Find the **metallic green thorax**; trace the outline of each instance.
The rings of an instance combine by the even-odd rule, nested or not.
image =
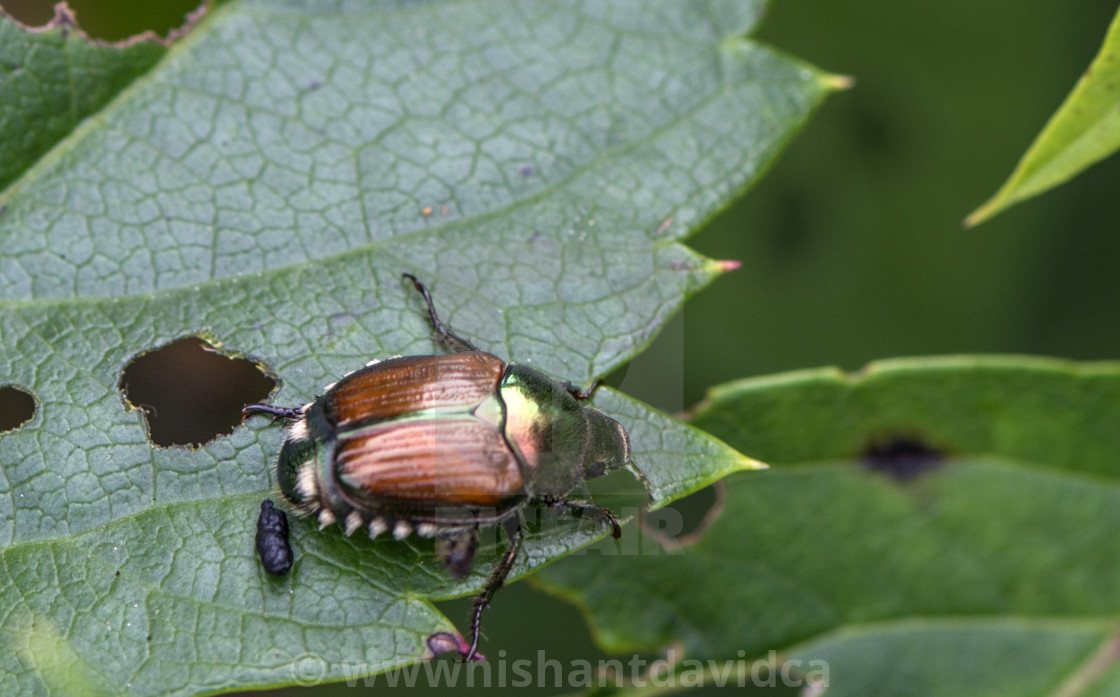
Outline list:
[[[628,435],[619,423],[597,411],[583,406],[557,381],[536,370],[518,364],[509,364],[499,392],[506,414],[505,435],[521,464],[527,493],[534,496],[559,496],[567,493],[583,482],[625,465],[630,459],[630,445]]]

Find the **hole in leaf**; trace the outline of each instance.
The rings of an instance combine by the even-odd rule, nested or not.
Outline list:
[[[697,543],[716,520],[722,512],[726,497],[726,489],[722,481],[680,499],[657,511],[643,513],[641,519],[642,530],[648,535],[658,540],[665,549],[670,550],[690,546]]]
[[[0,433],[14,431],[32,419],[36,410],[35,398],[27,391],[15,386],[0,387]]]
[[[53,3],[36,0],[7,0],[0,5],[10,18],[12,18],[26,26],[37,27],[47,24],[54,16]]]
[[[221,435],[229,435],[242,420],[241,409],[247,404],[264,401],[279,384],[258,364],[248,359],[224,354],[212,344],[198,337],[190,336],[141,354],[133,359],[122,372],[119,387],[128,407],[140,411],[144,417],[151,443],[160,447],[178,445],[199,446]]]
[[[865,450],[864,461],[867,467],[872,471],[881,473],[900,481],[908,481],[927,473],[943,464],[946,457],[945,453],[926,444],[922,440],[912,437],[895,437],[873,443]]]
[[[200,0],[166,0],[162,2],[151,2],[147,0],[118,0],[109,3],[96,0],[68,0],[61,19],[55,3],[41,0],[5,0],[2,4],[4,11],[15,20],[28,27],[43,27],[52,23],[56,26],[76,25],[90,37],[110,41],[116,41],[139,35],[146,31],[151,31],[164,38],[188,22],[187,15],[200,7]]]

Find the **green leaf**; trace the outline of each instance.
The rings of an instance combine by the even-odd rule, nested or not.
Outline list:
[[[799,668],[803,676],[814,661],[827,661],[830,695],[903,694],[1077,694],[1116,679],[1114,646],[1120,601],[1115,533],[1120,524],[1120,364],[1079,364],[1045,359],[961,357],[881,362],[850,376],[831,368],[731,383],[714,390],[692,423],[771,464],[769,472],[728,477],[720,516],[693,545],[662,547],[650,535],[635,543],[642,555],[605,555],[593,564],[572,557],[548,568],[534,579],[584,607],[602,644],[612,651],[656,650],[680,642],[684,658],[750,665],[775,650],[775,665]]]
[[[1014,204],[1061,184],[1120,148],[1120,11],[1111,25],[1098,54],[1072,91],[1027,151],[1009,178],[991,199],[969,215],[965,222],[966,226],[976,225]]]
[[[58,5],[54,20],[42,29],[26,30],[0,11],[0,188],[7,186],[73,130],[86,117],[96,113],[137,77],[142,75],[166,53],[167,49],[152,36],[118,45],[89,40],[77,29],[64,5]]]
[[[429,601],[476,592],[504,542],[487,539],[472,577],[452,584],[428,542],[357,539],[294,520],[295,569],[284,579],[267,577],[254,557],[253,536],[259,501],[270,492],[283,431],[256,423],[194,449],[151,447],[139,412],[125,406],[117,389],[122,368],[138,353],[186,335],[212,336],[226,351],[259,360],[284,381],[273,403],[299,405],[343,373],[374,357],[434,351],[422,307],[399,275],[408,270],[428,282],[447,323],[488,350],[580,384],[621,364],[646,344],[682,301],[730,266],[705,259],[679,243],[757,178],[836,80],[742,38],[762,10],[760,2],[667,3],[630,0],[588,6],[547,2],[245,2],[222,4],[128,89],[76,129],[0,195],[0,345],[0,383],[20,385],[38,399],[35,418],[0,441],[0,692],[53,693],[191,694],[282,684],[321,669],[326,680],[380,670],[427,657],[426,636],[454,628]],[[595,401],[629,427],[636,457],[659,503],[752,463],[700,433],[605,390]],[[519,576],[605,534],[568,521],[533,534],[514,572]]]

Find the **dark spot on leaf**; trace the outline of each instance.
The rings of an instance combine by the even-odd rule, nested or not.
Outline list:
[[[36,410],[36,401],[30,393],[21,388],[14,386],[5,386],[0,389],[0,433],[16,430],[33,418]]]
[[[138,355],[122,371],[119,387],[127,407],[140,411],[146,423],[150,441],[159,448],[176,445],[199,446],[219,436],[231,433],[242,421],[241,409],[247,404],[264,401],[277,386],[277,381],[268,375],[261,365],[248,359],[225,354],[212,344],[196,336],[190,336]]]
[[[900,481],[908,481],[939,467],[945,460],[945,453],[934,448],[913,437],[895,437],[890,439],[872,443],[864,453],[864,462],[871,471],[882,473]]]
[[[331,315],[328,319],[328,328],[327,332],[328,336],[334,336],[338,333],[340,333],[349,325],[353,322],[354,316],[349,313],[344,312]]]
[[[520,175],[524,177],[528,177],[534,175],[534,168],[528,164],[521,167],[519,171]]]

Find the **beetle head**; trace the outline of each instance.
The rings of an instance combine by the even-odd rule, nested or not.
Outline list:
[[[630,441],[627,432],[620,423],[593,409],[587,408],[583,410],[587,425],[588,437],[588,444],[583,465],[584,469],[584,481],[602,476],[606,473],[624,466],[630,461],[631,455]]]

